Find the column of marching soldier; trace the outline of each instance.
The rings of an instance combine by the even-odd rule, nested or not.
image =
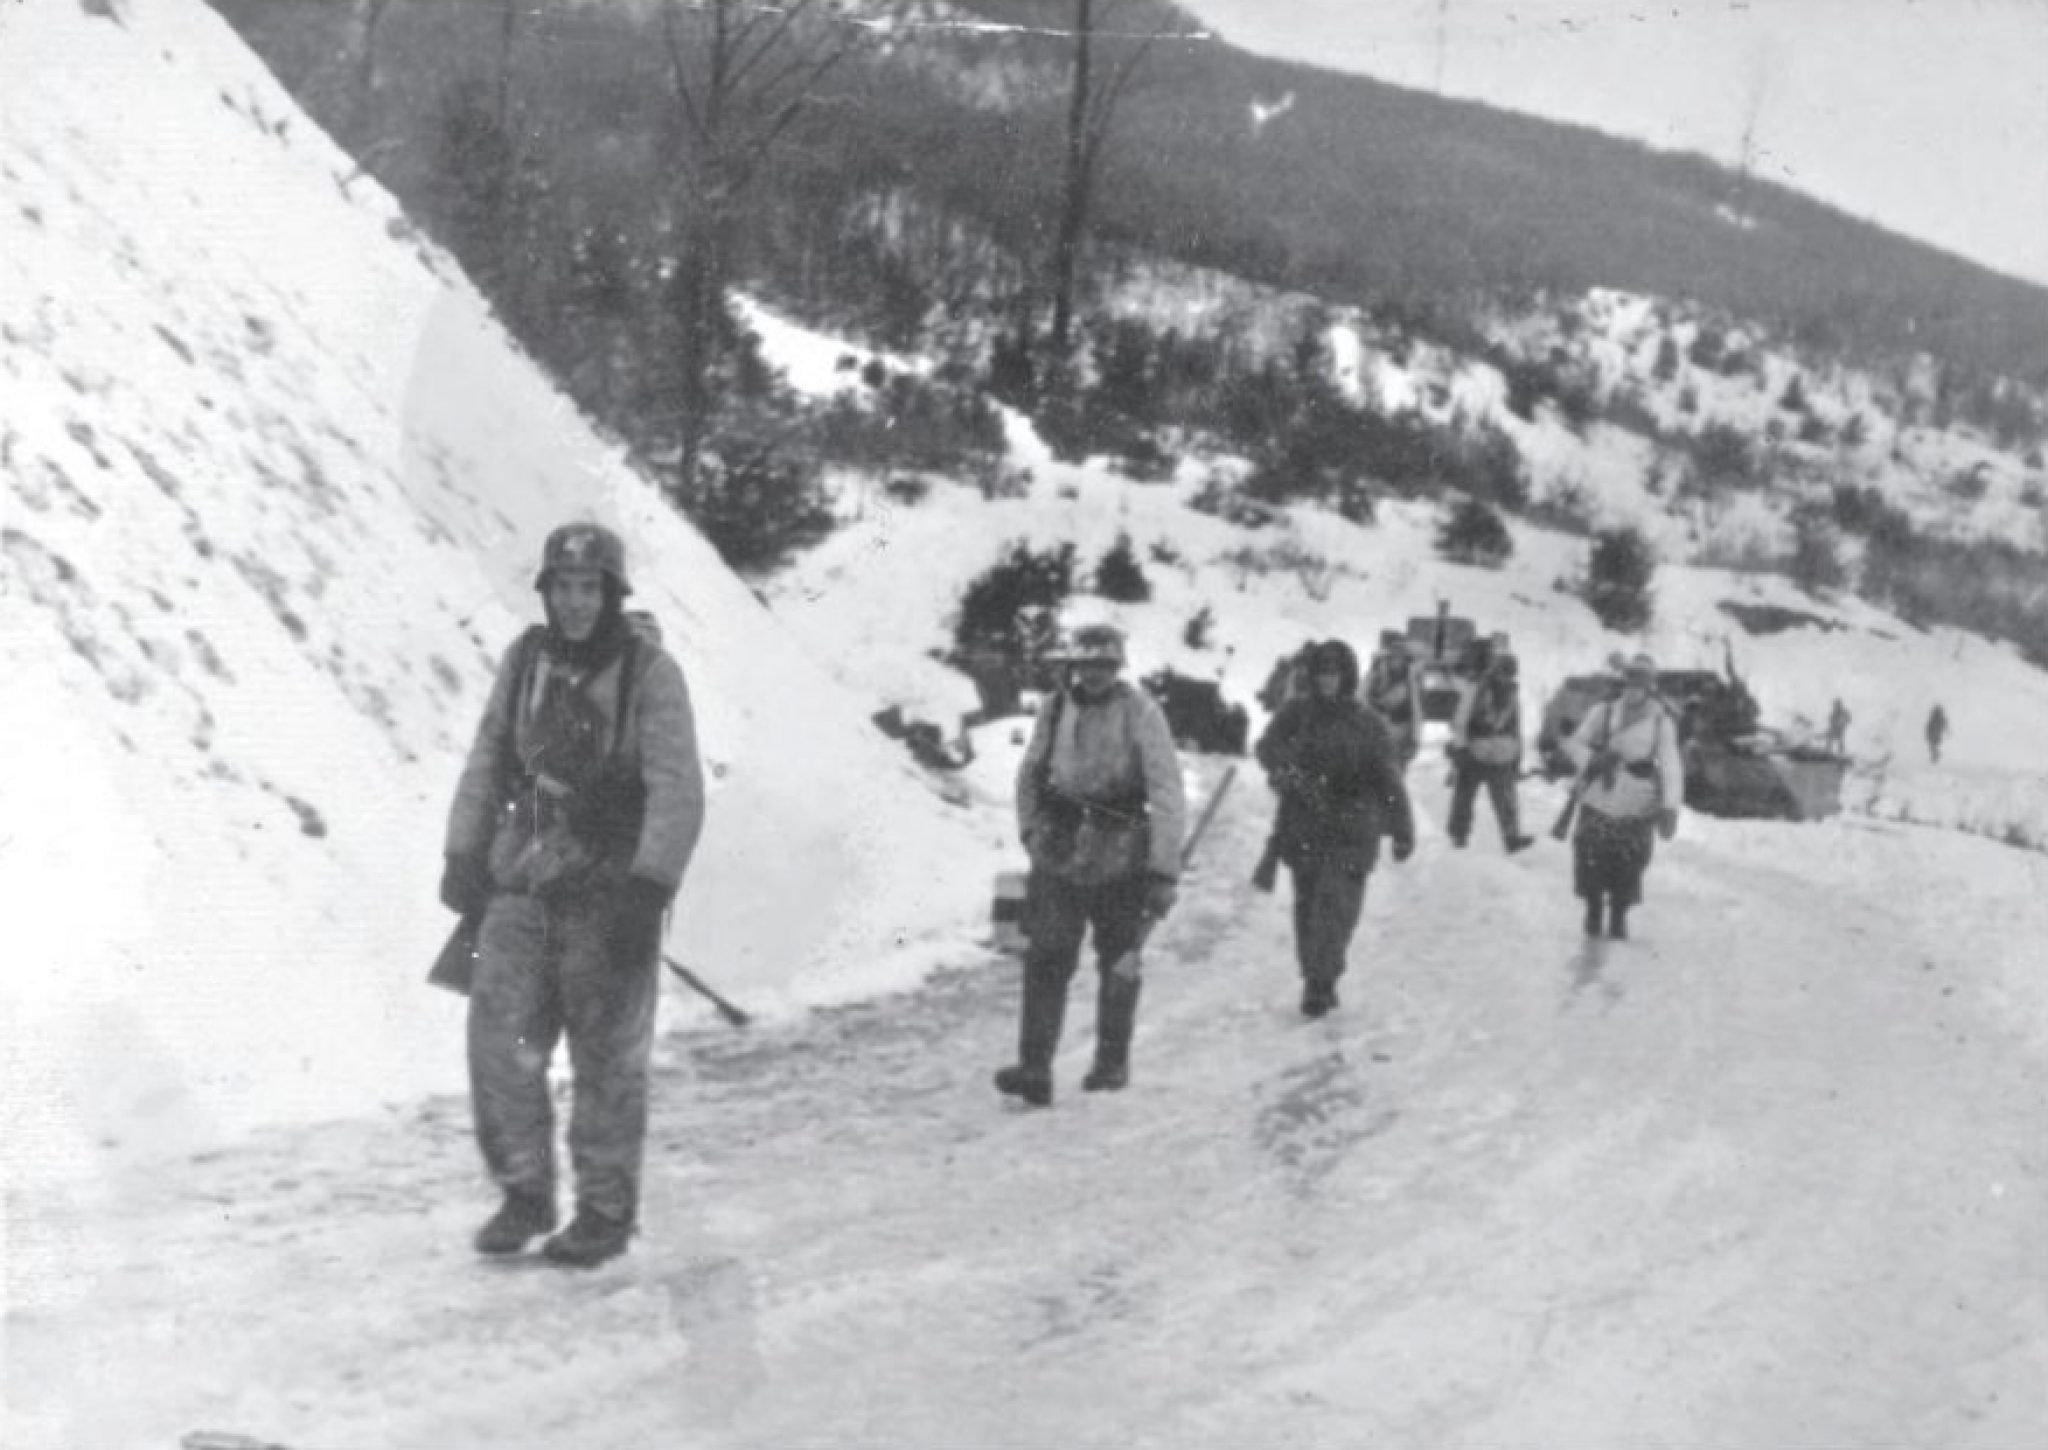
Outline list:
[[[468,992],[467,1047],[476,1139],[503,1202],[474,1238],[480,1254],[516,1255],[537,1237],[551,1262],[587,1268],[622,1254],[636,1229],[663,925],[702,828],[705,798],[687,683],[646,616],[623,606],[631,591],[622,540],[604,526],[572,522],[548,536],[535,582],[545,615],[506,650],[454,796],[440,897],[463,921],[435,979]],[[1124,678],[1125,640],[1113,627],[1079,628],[1061,658],[1066,678],[1040,709],[1016,779],[1017,827],[1030,861],[1023,902],[1024,949],[1017,1060],[994,1075],[997,1089],[1036,1107],[1053,1103],[1053,1062],[1084,943],[1092,942],[1097,971],[1096,1049],[1082,1089],[1113,1092],[1127,1086],[1141,985],[1137,949],[1175,903],[1188,815],[1174,743],[1161,706]],[[1382,648],[1366,681],[1351,647],[1335,639],[1308,643],[1292,660],[1255,753],[1278,799],[1273,828],[1252,882],[1270,891],[1282,865],[1290,872],[1302,1013],[1317,1019],[1338,1006],[1338,987],[1383,837],[1398,864],[1413,853],[1415,834],[1405,775],[1417,749],[1424,708],[1419,682],[1400,648]],[[1614,696],[1593,708],[1565,745],[1578,767],[1570,792],[1574,880],[1590,935],[1622,938],[1658,833],[1670,838],[1683,785],[1675,719],[1654,693],[1655,664],[1639,656],[1614,662]],[[1467,845],[1477,793],[1488,794],[1508,853],[1526,849],[1515,797],[1523,743],[1515,661],[1499,636],[1474,649],[1451,727],[1451,843]],[[573,1077],[567,1141],[575,1185],[573,1219],[559,1231],[550,1058],[566,1037]]]

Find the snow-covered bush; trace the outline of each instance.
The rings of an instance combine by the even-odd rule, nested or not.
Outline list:
[[[1454,562],[1498,568],[1513,553],[1513,541],[1499,512],[1480,499],[1466,499],[1457,504],[1443,520],[1435,537],[1435,546],[1439,554]]]
[[[1134,603],[1147,602],[1151,597],[1151,586],[1136,555],[1129,535],[1120,533],[1099,561],[1094,572],[1094,592],[1102,597],[1119,602]]]
[[[1637,632],[1647,626],[1654,614],[1654,576],[1657,562],[1655,552],[1646,536],[1632,525],[1597,533],[1590,551],[1580,592],[1585,601],[1606,628],[1625,633]]]
[[[834,520],[816,463],[765,440],[742,437],[720,439],[702,458],[695,478],[682,486],[680,502],[688,515],[729,566],[742,572],[773,568],[792,553],[826,536]]]
[[[1013,542],[1000,560],[968,583],[963,592],[954,629],[955,646],[962,651],[991,650],[1006,653],[1024,654],[1045,637],[1058,610],[1072,594],[1075,548],[1071,541],[1040,553],[1021,540]]]

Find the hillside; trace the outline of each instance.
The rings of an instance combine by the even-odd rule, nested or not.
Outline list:
[[[374,184],[339,185],[352,163],[305,119],[214,14],[185,0],[152,0],[97,18],[68,5],[7,14],[0,156],[10,201],[0,218],[0,378],[10,401],[4,429],[5,734],[18,748],[0,779],[0,811],[16,831],[0,896],[17,948],[6,992],[9,1141],[37,1143],[10,1171],[30,1176],[215,1142],[256,1122],[352,1112],[463,1082],[459,1003],[420,984],[448,922],[434,896],[447,800],[499,654],[537,610],[531,582],[542,537],[566,517],[596,517],[626,533],[638,590],[690,678],[712,795],[705,844],[679,905],[673,950],[718,984],[763,1008],[844,997],[921,971],[986,892],[979,880],[888,890],[876,872],[905,850],[976,862],[992,850],[865,724],[866,703],[831,684],[705,545],[511,344],[474,291]],[[66,78],[83,72],[131,100],[115,114]],[[319,1025],[313,1032],[254,1030],[282,1020]]]
[[[2048,383],[2048,290],[2010,279],[1697,156],[1668,154],[1586,130],[1251,55],[1222,43],[1167,40],[1152,48],[1117,111],[1097,219],[1103,240],[1344,303],[1378,304],[1450,327],[1477,300],[1603,287],[1681,299],[1775,328],[1814,347],[1863,355],[1924,350],[1971,372]],[[1065,0],[973,0],[949,5],[884,54],[839,70],[827,104],[795,123],[789,164],[765,178],[743,258],[758,280],[816,305],[859,308],[874,323],[893,316],[903,284],[941,301],[965,255],[933,255],[882,223],[905,193],[976,230],[974,264],[1000,306],[1049,233],[1066,99]],[[449,99],[463,83],[491,91],[507,76],[522,154],[549,178],[564,237],[585,226],[620,226],[636,248],[655,246],[660,210],[631,204],[673,183],[670,105],[654,4],[533,9],[506,41],[492,8],[396,3],[382,10],[374,40],[375,104],[354,90],[364,70],[359,26],[344,10],[312,0],[219,0],[219,6],[316,115],[437,228],[462,204],[442,166]],[[1148,34],[1154,11],[1124,6],[1114,35]],[[1252,106],[1294,99],[1270,125],[1254,125]],[[1105,71],[1133,41],[1104,42]],[[946,22],[947,11],[1000,28]]]

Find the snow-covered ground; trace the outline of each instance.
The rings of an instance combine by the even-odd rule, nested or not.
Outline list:
[[[6,921],[5,1445],[159,1447],[206,1428],[302,1447],[379,1446],[2036,1444],[2048,1435],[2048,858],[1996,838],[2048,839],[2047,678],[1998,645],[1800,596],[1776,579],[1667,565],[1647,638],[1608,636],[1567,592],[1584,544],[1517,525],[1512,563],[1496,573],[1438,561],[1429,506],[1389,504],[1370,528],[1311,511],[1246,533],[1188,507],[1216,460],[1152,486],[1057,462],[1013,419],[1015,499],[942,479],[915,505],[850,482],[845,526],[752,597],[507,344],[470,288],[301,116],[221,23],[191,0],[123,0],[116,20],[55,2],[0,10],[0,462],[4,606],[0,779],[0,920]],[[1243,884],[1269,814],[1265,788],[1242,767],[1177,910],[1152,945],[1134,1087],[1114,1099],[1079,1094],[1093,995],[1079,985],[1053,1113],[1016,1110],[986,1082],[1013,1045],[1015,966],[982,945],[991,873],[1013,862],[1007,800],[1019,725],[984,726],[973,763],[945,782],[921,775],[865,718],[890,703],[949,726],[973,694],[931,659],[962,586],[1015,540],[1076,543],[1082,573],[1124,532],[1155,586],[1147,605],[1078,598],[1072,612],[1124,623],[1138,672],[1169,664],[1247,703],[1276,656],[1314,634],[1371,639],[1439,602],[1515,640],[1529,706],[1615,649],[1646,645],[1668,666],[1739,666],[1775,726],[1816,729],[1837,696],[1853,711],[1848,814],[1803,826],[1688,818],[1654,870],[1636,942],[1582,945],[1561,847],[1447,849],[1441,758],[1414,765],[1422,849],[1375,876],[1341,1011],[1313,1026],[1296,1016],[1285,901]],[[633,543],[637,582],[691,676],[713,783],[710,826],[681,905],[676,951],[765,1020],[734,1034],[685,994],[666,1002],[644,1235],[628,1258],[586,1277],[477,1264],[466,1239],[490,1201],[466,1134],[459,1004],[419,982],[447,921],[433,900],[442,811],[496,653],[533,611],[532,558],[547,527],[572,514],[618,523]],[[848,351],[749,305],[765,346],[799,387],[839,389]],[[1805,626],[1751,636],[1724,603],[1800,610]],[[1937,700],[1956,727],[1937,767],[1919,733]],[[1522,806],[1539,827],[1559,800],[1531,782]],[[1223,762],[1189,759],[1191,788],[1214,790]]]

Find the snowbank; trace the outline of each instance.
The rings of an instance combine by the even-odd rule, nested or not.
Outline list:
[[[6,853],[0,911],[9,928],[6,1134],[17,1179],[206,1143],[256,1122],[350,1113],[462,1083],[460,1004],[420,982],[449,921],[434,899],[445,803],[499,654],[535,609],[531,574],[546,529],[571,516],[605,520],[627,536],[639,603],[655,611],[691,682],[711,788],[710,823],[680,904],[673,949],[730,994],[769,1009],[905,983],[967,945],[985,911],[990,844],[969,831],[865,721],[868,704],[829,679],[511,343],[458,272],[294,105],[216,15],[191,0],[140,0],[98,17],[75,5],[12,6],[1,22],[0,157],[10,201],[0,218],[0,381],[7,392],[1,718],[11,746],[0,779]],[[904,879],[903,860],[947,860],[959,870]]]

